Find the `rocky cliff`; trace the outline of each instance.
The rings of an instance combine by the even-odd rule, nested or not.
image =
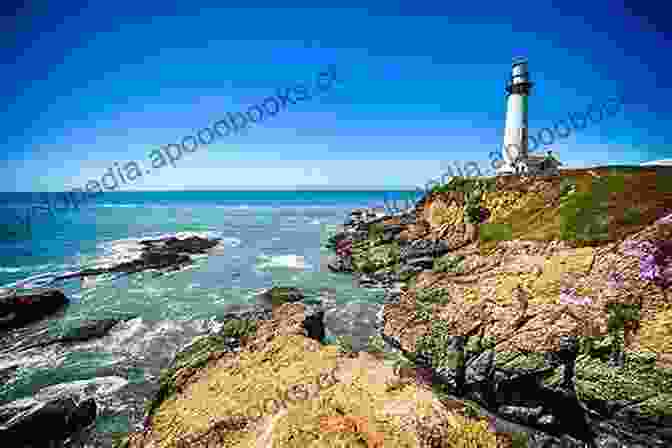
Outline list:
[[[672,445],[672,303],[667,295],[672,281],[672,254],[667,243],[672,235],[672,189],[656,169],[620,170],[606,168],[566,172],[560,177],[536,178],[456,179],[426,195],[411,214],[398,217],[356,217],[329,241],[336,253],[330,264],[332,270],[353,273],[360,285],[387,288],[380,332],[382,343],[371,353],[352,353],[324,343],[323,312],[297,303],[274,304],[272,316],[232,319],[220,334],[201,340],[180,354],[162,378],[161,391],[150,405],[144,432],[129,435],[120,445],[127,447],[229,446],[234,447],[577,447],[663,447]]]

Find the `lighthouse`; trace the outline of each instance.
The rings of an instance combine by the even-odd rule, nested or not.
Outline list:
[[[526,58],[514,58],[511,70],[511,76],[506,85],[507,99],[507,105],[504,140],[502,150],[503,161],[497,171],[498,175],[527,173],[528,169],[527,163],[528,157],[528,99],[532,85],[529,80],[528,63]]]

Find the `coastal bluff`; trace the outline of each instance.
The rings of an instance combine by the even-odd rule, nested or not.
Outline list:
[[[117,447],[395,447],[667,447],[672,443],[672,302],[668,296],[672,263],[666,243],[672,239],[672,182],[656,168],[604,168],[564,171],[560,176],[538,177],[458,178],[431,191],[403,216],[356,216],[330,237],[329,246],[336,251],[329,269],[350,274],[361,287],[386,288],[377,343],[368,350],[350,350],[324,341],[324,309],[303,303],[298,292],[273,302],[272,317],[230,319],[220,333],[199,340],[178,354],[161,379],[161,390],[149,405],[144,430],[123,436]]]

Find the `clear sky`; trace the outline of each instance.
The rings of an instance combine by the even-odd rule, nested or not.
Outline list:
[[[472,161],[488,166],[488,154],[501,146],[505,114],[505,86],[513,56],[527,56],[534,87],[529,103],[531,132],[619,95],[624,102],[617,114],[551,145],[566,166],[631,163],[672,157],[672,74],[670,34],[665,34],[667,11],[646,7],[646,2],[594,1],[477,2],[467,1],[369,1],[245,3],[244,8],[216,6],[233,2],[191,0],[175,2],[129,1],[30,1],[30,7],[15,7],[3,0],[0,45],[0,99],[7,104],[0,105],[0,191],[64,191],[101,177],[115,162],[146,161],[150,152],[221,120],[230,112],[242,111],[296,82],[313,79],[333,63],[342,82],[321,97],[293,105],[241,135],[221,138],[169,165],[142,176],[122,189],[201,189],[235,187],[410,187],[442,173],[444,165]]]

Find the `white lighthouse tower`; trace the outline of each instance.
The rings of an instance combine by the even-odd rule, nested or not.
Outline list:
[[[529,80],[528,63],[526,58],[514,58],[511,71],[511,77],[506,84],[507,98],[507,106],[504,141],[502,150],[503,162],[497,171],[498,175],[527,173],[528,147],[528,97],[533,84]]]

